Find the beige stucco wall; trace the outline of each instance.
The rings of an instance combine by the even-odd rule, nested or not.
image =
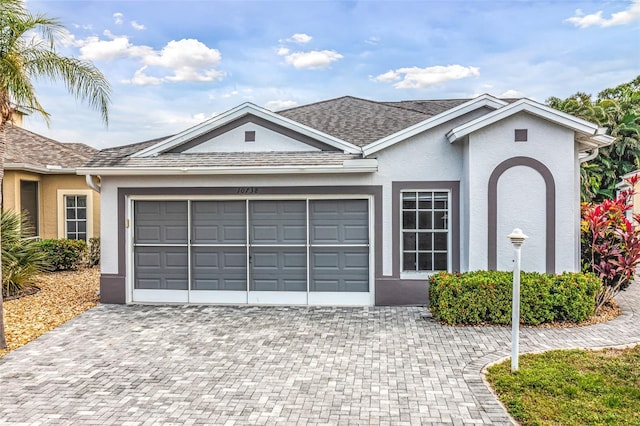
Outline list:
[[[41,182],[41,175],[34,173],[10,170],[5,170],[2,185],[2,204],[3,210],[12,210],[19,211],[21,203],[20,196],[20,181],[23,180],[36,181]]]
[[[88,187],[83,176],[67,174],[51,175],[43,175],[19,171],[6,170],[3,183],[3,209],[19,211],[21,206],[20,193],[20,180],[39,181],[39,238],[64,238],[64,226],[63,222],[64,214],[61,204],[61,195],[69,194],[87,195],[88,203],[91,208],[89,221],[90,225],[89,236],[100,236],[100,195]]]

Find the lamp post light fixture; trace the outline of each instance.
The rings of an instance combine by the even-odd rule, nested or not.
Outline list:
[[[519,228],[515,228],[508,237],[513,245],[515,253],[515,259],[513,275],[512,317],[512,342],[511,365],[511,371],[513,372],[518,370],[519,345],[519,332],[520,310],[520,276],[521,246],[528,237]]]

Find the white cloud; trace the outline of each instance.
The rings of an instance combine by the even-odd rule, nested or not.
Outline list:
[[[72,26],[77,29],[90,30],[94,29],[92,28],[94,27],[90,24],[75,24],[76,23],[72,24]]]
[[[123,80],[122,83],[128,83],[136,85],[158,85],[163,82],[162,78],[155,77],[145,74],[145,70],[149,67],[144,66],[135,72],[133,77],[129,80]]]
[[[298,106],[298,102],[291,100],[271,100],[273,101],[269,101],[265,104],[265,108],[272,111],[276,111],[291,108],[297,106]]]
[[[377,76],[378,77],[372,78],[374,81],[381,82],[391,82],[396,81],[401,79],[401,77],[398,71],[395,71],[391,70],[387,72]]]
[[[380,42],[380,38],[376,36],[372,36],[365,40],[365,43],[372,45],[376,45]]]
[[[134,28],[136,30],[143,30],[147,28],[142,24],[140,24],[135,21],[131,21],[131,23],[130,23],[133,29]]]
[[[520,98],[524,97],[524,93],[520,91],[514,89],[510,89],[497,96],[500,98]]]
[[[291,50],[285,47],[279,47],[277,51],[277,54],[280,56],[284,56],[289,54],[290,51]]]
[[[232,91],[221,95],[221,98],[226,99],[230,98],[239,94],[239,91],[237,90],[232,90]]]
[[[152,128],[160,126],[167,127],[168,123],[173,131],[180,131],[186,126],[191,126],[199,124],[217,115],[217,113],[203,113],[205,112],[196,113],[192,115],[178,114],[173,110],[154,110],[150,117],[149,121],[153,124]]]
[[[121,13],[119,12],[117,12],[113,14],[114,22],[115,24],[119,25],[123,23],[123,19],[124,15]]]
[[[478,67],[466,67],[459,65],[449,65],[447,66],[436,66],[423,68],[415,67],[407,67],[389,71],[376,77],[372,77],[373,81],[389,83],[395,81],[394,87],[401,89],[408,88],[422,88],[452,80],[456,80],[480,75]]]
[[[145,65],[167,68],[174,72],[173,76],[164,77],[165,80],[172,81],[210,81],[223,76],[223,73],[215,68],[219,63],[221,59],[221,55],[219,51],[208,47],[203,43],[194,39],[183,39],[178,41],[172,40],[160,51],[155,51],[151,54],[147,54],[142,58]]]
[[[303,52],[296,52],[285,56],[286,63],[292,65],[298,69],[321,69],[329,67],[331,63],[340,59],[344,56],[332,50],[324,50],[320,51],[314,50],[315,51]]]
[[[94,36],[78,41],[71,38],[68,42],[80,47],[80,58],[93,61],[108,61],[127,58],[140,60],[142,67],[136,71],[133,78],[124,82],[139,85],[153,85],[168,81],[186,81],[205,82],[214,80],[222,77],[224,73],[216,69],[221,59],[221,53],[216,49],[210,48],[200,41],[193,39],[171,40],[162,50],[156,50],[148,46],[132,44],[127,36],[116,36],[108,32],[104,33],[111,40],[103,40]],[[152,66],[155,76],[148,75],[145,71]]]
[[[640,20],[640,0],[633,0],[627,9],[612,14],[610,18],[603,18],[603,11],[599,11],[595,13],[585,15],[583,11],[579,9],[575,11],[575,16],[566,19],[565,22],[569,22],[580,28],[585,28],[596,25],[602,27],[607,27],[627,24],[636,21]]]
[[[287,42],[301,44],[305,44],[311,41],[313,37],[303,33],[297,33],[295,34],[294,34],[289,38],[282,40],[280,40],[281,44],[283,42]]]
[[[150,47],[146,46],[138,46],[131,44],[127,36],[115,36],[106,30],[105,34],[111,40],[103,40],[96,36],[92,36],[82,40],[76,40],[75,45],[80,47],[80,58],[85,60],[96,61],[109,61],[122,58],[144,57],[153,54],[154,50]]]

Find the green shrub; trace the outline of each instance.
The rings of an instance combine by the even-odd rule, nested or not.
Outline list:
[[[450,324],[477,324],[481,323],[504,324],[511,324],[512,285],[513,273],[501,271],[475,271],[461,274],[441,273],[435,274],[430,278],[429,297],[430,309],[435,319]],[[522,324],[535,325],[556,321],[569,321],[578,322],[586,319],[595,312],[595,295],[600,285],[598,278],[594,274],[568,273],[557,275],[522,272],[521,277],[521,320]]]
[[[76,269],[83,265],[85,256],[87,251],[87,243],[82,240],[60,239],[47,239],[39,242],[40,248],[46,255],[54,271],[63,270],[69,270]]]
[[[88,248],[88,252],[87,267],[93,267],[100,264],[100,258],[101,254],[100,249],[100,237],[93,237],[89,239]]]
[[[40,250],[37,242],[33,239],[23,239],[21,235],[30,233],[33,229],[26,215],[12,211],[4,211],[0,217],[0,232],[2,239],[2,296],[11,296],[20,292],[25,285],[29,284],[34,276],[48,269],[49,265],[46,256]]]
[[[555,301],[555,312],[556,320],[565,321],[579,322],[591,316],[595,313],[597,302],[593,303],[601,287],[601,281],[593,274],[580,274],[564,273],[555,277],[555,281],[556,285],[552,288]]]

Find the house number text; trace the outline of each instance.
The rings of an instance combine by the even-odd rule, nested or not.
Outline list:
[[[236,191],[237,194],[257,194],[258,192],[258,188],[256,187],[238,187]]]

